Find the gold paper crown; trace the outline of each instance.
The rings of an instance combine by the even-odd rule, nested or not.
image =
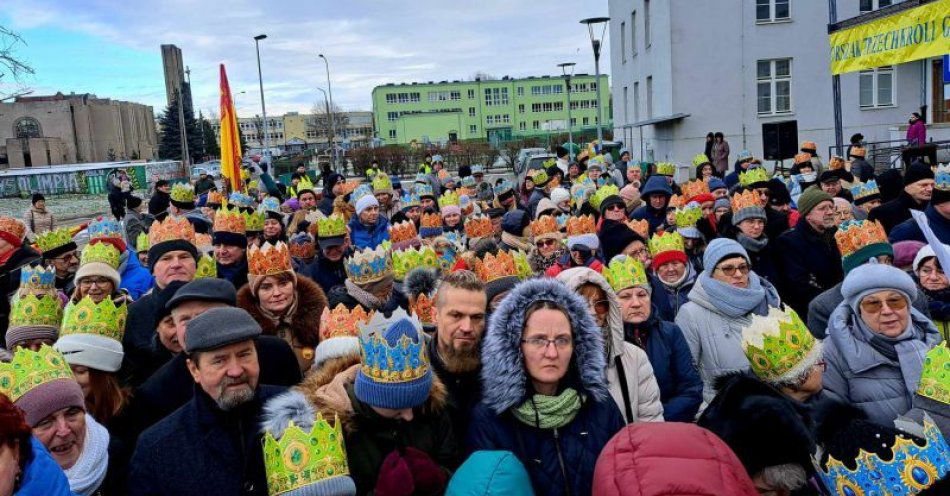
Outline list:
[[[195,201],[195,194],[194,187],[189,184],[179,183],[175,183],[172,188],[170,195],[172,200],[181,203],[190,203]]]
[[[692,226],[695,226],[698,221],[702,216],[702,209],[696,204],[694,203],[689,206],[675,211],[675,220],[677,228],[684,228]]]
[[[391,224],[388,228],[391,243],[399,243],[409,241],[417,237],[418,235],[415,225],[410,219],[399,223]]]
[[[253,244],[248,250],[248,275],[259,276],[275,275],[285,272],[293,272],[293,267],[289,250],[286,244],[279,240],[275,245],[269,242],[264,242],[260,248]]]
[[[393,270],[392,259],[387,249],[381,245],[374,249],[368,248],[354,253],[354,255],[346,259],[344,265],[347,277],[355,283],[360,284],[372,282],[382,279],[393,274]]]
[[[377,312],[367,324],[360,324],[361,373],[373,382],[394,384],[405,383],[420,379],[431,373],[422,326],[418,318],[407,314],[403,309],[397,308],[388,319],[381,312]],[[414,336],[410,337],[408,333],[404,333],[391,344],[384,336],[392,326],[407,320],[414,330]]]
[[[207,196],[206,205],[226,205],[226,200],[222,193],[215,191],[210,191]]]
[[[742,187],[750,187],[755,184],[769,181],[768,172],[763,168],[759,167],[755,167],[739,174],[739,182]]]
[[[367,313],[359,304],[351,310],[341,303],[331,310],[329,306],[325,307],[320,319],[320,342],[335,337],[357,337],[359,334],[359,324],[368,322],[374,313]]]
[[[52,231],[48,231],[38,235],[36,239],[36,242],[41,252],[47,252],[63,246],[73,242],[72,236],[68,228],[61,228]]]
[[[661,253],[674,251],[685,252],[685,246],[683,237],[678,233],[674,231],[674,232],[656,234],[649,239],[649,248],[651,255],[655,256]]]
[[[491,235],[493,231],[493,228],[489,217],[482,215],[478,215],[468,218],[464,225],[465,234],[470,239],[483,237]]]
[[[294,242],[289,243],[289,251],[292,258],[301,259],[309,259],[316,256],[316,244],[311,240],[308,239],[304,241]]]
[[[396,280],[404,280],[409,271],[418,268],[440,268],[440,258],[431,246],[423,246],[418,248],[412,247],[402,250],[397,250],[392,253],[393,274]]]
[[[641,236],[644,240],[648,239],[649,235],[649,222],[644,219],[642,220],[629,220],[625,223],[629,228]]]
[[[263,453],[269,494],[277,496],[336,477],[347,476],[349,472],[344,444],[344,438],[339,418],[335,416],[333,426],[318,412],[309,432],[302,430],[292,420],[277,440],[266,428],[263,438]]]
[[[752,190],[746,190],[734,194],[732,200],[732,212],[738,212],[745,208],[765,208],[759,194]]]
[[[619,188],[615,185],[604,185],[599,188],[590,198],[589,202],[594,208],[599,210],[602,202],[608,197],[614,195],[619,196]]]
[[[619,292],[624,289],[636,286],[644,286],[650,284],[642,263],[638,259],[624,255],[614,257],[607,266],[603,268],[603,275],[614,291]]]
[[[440,208],[452,205],[457,206],[459,205],[460,201],[458,193],[450,190],[445,192],[439,197],[438,202]]]
[[[195,244],[195,230],[191,223],[184,217],[174,217],[170,216],[161,221],[156,221],[151,224],[149,231],[149,240],[150,246],[154,246],[160,243],[169,241],[182,240]]]
[[[71,369],[62,354],[44,343],[37,352],[27,348],[18,349],[9,363],[0,362],[0,394],[6,395],[11,401],[16,402],[26,393],[39,386],[60,379],[74,379]]]
[[[347,235],[346,222],[342,215],[334,214],[330,216],[318,219],[316,224],[318,236],[321,238],[326,238],[343,236]]]
[[[238,208],[229,208],[226,204],[221,207],[215,215],[213,230],[215,232],[229,232],[243,235],[246,234],[246,224],[247,220],[244,214]]]
[[[532,237],[536,239],[543,235],[552,234],[559,234],[559,228],[556,220],[553,216],[545,215],[530,223],[530,229]]]
[[[811,155],[808,153],[802,152],[794,155],[794,164],[799,165],[797,164],[811,163]]]
[[[420,219],[420,227],[429,228],[438,228],[442,227],[442,219],[440,215],[436,213],[422,213]]]
[[[97,335],[117,341],[121,343],[125,330],[128,309],[124,302],[117,307],[111,298],[106,298],[97,304],[88,296],[81,299],[78,303],[70,302],[64,311],[61,332],[61,336],[72,334],[86,334]]]
[[[673,176],[675,173],[675,164],[670,162],[660,162],[656,163],[655,170],[658,175],[667,176]]]
[[[686,204],[684,196],[673,194],[670,199],[667,206],[668,209],[672,208],[674,209],[679,208],[683,208]]]
[[[200,252],[204,252],[209,251],[213,248],[213,240],[211,235],[202,233],[196,233],[195,238],[194,245]]]
[[[101,243],[88,244],[84,247],[81,253],[80,264],[85,265],[91,263],[103,263],[110,266],[114,269],[118,269],[120,262],[120,252],[110,243]]]
[[[196,279],[205,278],[217,278],[217,267],[215,259],[205,253],[199,260],[194,278]]]
[[[689,181],[681,186],[681,190],[683,195],[687,200],[691,200],[697,196],[710,193],[708,183],[700,179],[695,179],[697,180]]]
[[[845,164],[845,160],[839,156],[834,156],[829,159],[829,170],[834,170],[843,169]]]
[[[946,405],[950,404],[950,349],[945,341],[933,347],[927,354],[924,363],[917,394],[937,401]]]
[[[580,216],[572,216],[567,219],[566,224],[566,228],[567,236],[571,237],[586,234],[596,233],[596,227],[594,219],[591,215],[584,215]]]
[[[410,301],[410,311],[424,324],[434,324],[434,315],[435,311],[434,304],[435,298],[430,298],[424,293],[420,293],[418,296]]]
[[[263,212],[256,212],[250,213],[244,212],[246,232],[259,232],[263,231],[265,216]]]
[[[59,329],[63,312],[60,299],[55,294],[49,293],[39,298],[31,293],[13,299],[9,320],[9,329],[21,327],[34,326],[49,327]]]
[[[771,306],[766,316],[761,316],[753,313],[750,323],[742,330],[742,347],[754,373],[763,380],[770,382],[795,379],[802,373],[807,371],[820,357],[820,349],[814,349],[817,343],[811,333],[795,311],[788,307],[785,311]]]
[[[386,192],[391,193],[393,189],[392,183],[388,175],[383,172],[379,172],[373,177],[372,182],[372,189],[374,193],[382,193]]]
[[[0,217],[0,232],[7,233],[17,239],[21,240],[25,237],[26,228],[24,224],[18,220],[10,217]]]
[[[140,253],[147,252],[150,247],[148,235],[146,232],[140,232],[136,240],[136,251]]]
[[[488,253],[481,259],[476,259],[475,264],[475,272],[482,281],[486,283],[505,277],[520,275],[513,256],[507,251],[501,250],[495,255]]]
[[[878,220],[870,221],[866,220],[862,221],[852,220],[841,224],[835,234],[835,239],[842,257],[846,257],[851,255],[865,247],[875,244],[888,244],[889,242],[886,234],[882,226]]]

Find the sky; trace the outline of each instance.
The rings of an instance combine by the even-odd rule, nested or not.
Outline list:
[[[467,2],[447,2],[443,0],[271,0],[152,0],[148,2],[92,0],[1,0],[0,25],[19,34],[26,43],[14,46],[15,54],[33,67],[36,73],[21,80],[19,85],[33,90],[33,95],[76,92],[153,105],[157,115],[166,105],[160,44],[174,44],[181,48],[185,64],[190,68],[195,108],[217,114],[219,103],[219,63],[225,65],[239,116],[247,118],[260,113],[260,94],[253,36],[264,33],[269,37],[260,43],[265,100],[269,116],[292,111],[309,112],[324,99],[317,87],[327,88],[327,73],[319,52],[329,59],[333,101],[341,110],[372,110],[371,90],[384,83],[470,79],[478,71],[497,77],[560,74],[557,62],[577,62],[576,73],[594,73],[593,57],[587,27],[578,23],[581,18],[607,15],[607,0],[482,0]],[[609,73],[609,50],[605,44],[600,70]],[[10,93],[11,83],[9,75],[0,79],[0,93]]]

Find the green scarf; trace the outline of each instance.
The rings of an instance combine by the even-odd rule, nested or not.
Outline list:
[[[549,396],[538,394],[534,395],[518,407],[512,410],[513,415],[521,422],[531,426],[546,429],[560,428],[572,421],[581,407],[583,402],[580,394],[572,388],[567,388],[557,396]]]

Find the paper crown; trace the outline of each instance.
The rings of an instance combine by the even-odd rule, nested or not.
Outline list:
[[[457,206],[459,205],[459,196],[457,192],[451,191],[445,191],[438,199],[438,203],[440,208],[452,205]]]
[[[936,168],[935,174],[935,183],[934,187],[943,191],[950,191],[950,166],[941,165]]]
[[[448,172],[446,169],[442,169],[437,172],[437,175],[440,180],[444,179],[449,176]]]
[[[664,176],[673,176],[675,173],[675,164],[671,162],[658,162],[655,166],[656,174]]]
[[[99,239],[103,238],[124,239],[122,226],[118,222],[100,217],[91,222],[87,228],[87,232],[91,240],[92,239]]]
[[[813,141],[803,141],[801,145],[801,149],[813,150],[817,150],[817,144]]]
[[[644,240],[648,239],[649,235],[649,222],[644,219],[642,220],[630,220],[626,221],[626,225],[632,230],[641,236]]]
[[[361,184],[354,190],[350,196],[350,203],[354,205],[363,197],[369,195],[373,195],[373,191],[371,186],[367,184]]]
[[[527,253],[520,250],[509,252],[514,260],[517,275],[523,280],[533,277],[535,275],[534,270],[531,266]]]
[[[245,218],[245,222],[246,232],[259,232],[263,231],[264,222],[265,218],[263,212],[257,212],[249,213],[245,212],[243,214]]]
[[[878,186],[876,180],[872,179],[865,183],[859,183],[851,187],[850,191],[853,197],[856,202],[868,198],[875,196],[875,195],[880,196],[880,191]]]
[[[286,244],[279,240],[275,245],[269,242],[264,242],[260,248],[254,244],[247,250],[248,266],[248,271],[249,275],[258,276],[274,275],[286,272],[293,272],[293,267],[289,250]]]
[[[207,195],[206,205],[210,206],[215,205],[221,205],[226,204],[225,198],[220,192],[214,191],[210,191]]]
[[[40,297],[30,294],[14,298],[11,304],[9,320],[9,329],[21,327],[34,326],[49,327],[59,329],[63,313],[61,301],[55,293],[47,293]]]
[[[373,282],[384,278],[393,274],[393,268],[392,259],[386,249],[380,246],[374,249],[368,248],[356,252],[345,260],[345,270],[349,279],[358,284]]]
[[[320,342],[335,337],[357,337],[359,334],[359,324],[368,322],[374,313],[367,313],[359,304],[351,310],[341,303],[331,310],[329,306],[325,307],[320,318]]]
[[[891,457],[886,462],[875,453],[860,449],[854,460],[856,470],[851,470],[841,461],[829,455],[825,469],[820,465],[821,451],[813,456],[812,460],[819,477],[832,494],[845,495],[915,495],[950,474],[950,448],[938,429],[929,416],[925,415],[923,424],[924,446],[918,446],[913,440],[898,434],[890,448]]]
[[[710,193],[708,183],[702,180],[697,179],[681,185],[681,190],[683,195],[686,199],[691,200],[697,196]],[[704,158],[706,156],[701,154]]]
[[[686,204],[685,197],[683,196],[674,194],[670,198],[669,203],[668,201],[667,208],[670,209],[683,208]]]
[[[146,232],[140,232],[138,236],[137,236],[135,248],[137,252],[141,253],[149,251],[150,245],[148,235]]]
[[[739,193],[734,193],[731,203],[733,212],[738,212],[746,208],[764,208],[764,205],[760,196],[760,195],[753,190],[747,189]]]
[[[548,182],[550,178],[545,170],[539,170],[531,176],[531,179],[534,184],[538,186],[543,186]]]
[[[582,235],[596,233],[596,225],[592,215],[583,215],[581,216],[573,216],[569,218],[566,223],[566,232],[569,237]]]
[[[466,236],[470,239],[483,237],[491,235],[493,231],[491,220],[488,216],[482,215],[476,215],[469,218],[465,221],[464,228]]]
[[[842,257],[847,257],[864,248],[870,245],[877,244],[889,244],[888,238],[882,226],[879,221],[863,221],[851,220],[841,224],[835,234],[835,240]]]
[[[247,220],[244,214],[239,210],[235,208],[230,208],[225,204],[215,215],[213,227],[213,232],[228,232],[242,235],[246,234],[246,226]]]
[[[602,202],[608,197],[614,195],[619,196],[619,188],[614,185],[604,185],[599,188],[591,197],[589,201],[594,208],[599,210]]]
[[[927,354],[923,366],[923,370],[917,390],[917,394],[937,401],[946,405],[950,405],[950,349],[945,342],[933,347]]]
[[[180,203],[193,203],[195,200],[195,193],[194,188],[191,184],[175,183],[171,190],[171,200]]]
[[[277,197],[269,196],[262,200],[257,211],[265,213],[268,212],[273,212],[280,213],[280,201]]]
[[[429,246],[423,246],[421,247],[412,247],[402,250],[397,250],[392,253],[392,257],[393,273],[396,280],[404,280],[408,272],[416,268],[441,268],[439,257],[433,248]]]
[[[590,180],[585,177],[585,180],[572,186],[571,191],[571,204],[576,208],[580,208],[583,204],[589,200],[596,191],[596,185]]]
[[[345,181],[343,185],[342,196],[353,193],[361,184],[360,180],[356,179],[351,179]]]
[[[0,232],[7,233],[18,240],[22,240],[24,237],[26,232],[26,228],[24,224],[18,220],[10,217],[0,217]]]
[[[644,286],[649,284],[649,280],[647,277],[643,264],[637,259],[633,257],[622,255],[624,256],[615,256],[603,270],[603,275],[614,291],[619,292],[624,289],[636,286]]]
[[[32,389],[47,383],[60,379],[73,379],[72,371],[62,354],[44,343],[36,353],[27,347],[18,349],[9,363],[0,362],[0,394],[6,395],[11,401],[15,402]]]
[[[393,185],[390,178],[386,173],[380,172],[375,175],[372,180],[372,189],[374,193],[382,193],[386,192],[391,193],[393,189]]]
[[[208,254],[204,254],[198,261],[194,279],[206,278],[217,278],[217,265],[215,259]]]
[[[503,250],[499,250],[496,256],[490,253],[485,254],[484,257],[475,261],[475,272],[482,281],[486,283],[505,277],[515,276],[520,277],[514,258],[511,253]]]
[[[317,232],[319,238],[327,238],[344,236],[347,234],[346,221],[340,214],[334,214],[328,217],[324,217],[317,220]]]
[[[70,302],[65,308],[60,332],[61,336],[72,334],[87,334],[105,337],[121,343],[123,338],[128,311],[127,307],[124,302],[117,307],[111,298],[106,298],[97,304],[88,296],[83,298],[78,302]]]
[[[235,207],[246,208],[251,208],[253,203],[252,197],[243,193],[239,192],[231,192],[228,198],[228,204],[229,204]]]
[[[811,163],[811,155],[808,153],[802,152],[794,155],[794,164],[799,165],[797,164]]]
[[[56,293],[55,282],[55,272],[51,269],[39,265],[34,267],[26,266],[21,268],[19,294],[31,293]]]
[[[685,252],[685,246],[683,236],[676,232],[670,232],[668,233],[659,233],[652,236],[649,240],[649,249],[652,256],[667,252]]]
[[[753,314],[749,323],[742,331],[742,348],[756,376],[768,382],[792,380],[808,370],[820,357],[820,349],[816,349],[818,343],[794,310],[788,307],[785,311],[771,306],[766,316]]]
[[[201,233],[196,233],[195,238],[194,245],[198,250],[200,252],[205,252],[209,251],[213,249],[213,239],[211,234]]]
[[[420,293],[418,296],[410,300],[410,312],[418,318],[422,324],[434,324],[434,315],[435,311],[434,302],[435,301],[434,297],[430,298],[424,293]]]
[[[683,228],[695,226],[697,222],[702,216],[702,209],[695,203],[690,203],[687,207],[676,210],[674,214],[676,226],[678,228]]]
[[[48,231],[36,236],[36,242],[41,252],[46,253],[74,242],[69,229],[67,228],[61,228],[52,231]]]
[[[401,198],[401,209],[405,209],[415,207],[421,206],[421,201],[418,195],[414,193],[404,192]]]
[[[415,193],[421,198],[426,196],[435,198],[432,187],[427,183],[415,183],[414,188]]]
[[[768,173],[764,168],[758,167],[751,168],[746,171],[739,174],[739,182],[742,187],[753,187],[753,185],[769,181]]]
[[[195,244],[195,230],[191,223],[184,217],[174,217],[170,216],[161,221],[154,221],[150,227],[149,232],[149,242],[152,247],[160,243],[169,241],[182,240]]]
[[[291,420],[277,440],[266,428],[263,437],[263,454],[269,494],[276,496],[301,490],[303,495],[308,493],[306,486],[339,476],[347,476],[349,472],[341,423],[336,416],[332,425],[318,412],[309,431],[304,431]]]
[[[360,334],[361,373],[374,382],[395,384],[409,382],[427,376],[430,366],[421,324],[417,317],[408,315],[403,309],[397,308],[388,319],[380,312],[376,312],[371,320],[365,324],[359,324]],[[416,340],[404,334],[392,345],[383,335],[390,327],[407,321],[415,330]]]
[[[694,167],[703,164],[710,163],[710,159],[703,152],[694,156],[692,160],[692,164]]]
[[[836,170],[843,169],[845,164],[845,160],[839,156],[834,156],[829,159],[828,165],[830,170]]]
[[[536,239],[542,236],[550,234],[559,234],[559,228],[556,219],[549,215],[545,215],[530,223],[530,229],[532,237]]]
[[[112,244],[106,243],[97,243],[95,244],[88,244],[82,249],[80,260],[80,265],[86,265],[90,263],[103,263],[117,270],[120,264],[120,253]]]
[[[411,220],[404,221],[389,225],[388,228],[389,235],[391,243],[400,243],[409,241],[417,237],[418,235],[415,225]]]
[[[425,228],[441,228],[443,224],[442,223],[442,219],[440,215],[436,213],[422,213],[420,219],[420,227]]]
[[[501,179],[494,187],[494,191],[498,196],[511,191],[514,191],[514,184],[510,180],[506,179]]]

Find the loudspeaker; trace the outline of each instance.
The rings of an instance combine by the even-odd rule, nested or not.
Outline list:
[[[798,150],[797,120],[769,123],[763,123],[762,128],[764,159],[768,160],[778,160],[793,159]]]

